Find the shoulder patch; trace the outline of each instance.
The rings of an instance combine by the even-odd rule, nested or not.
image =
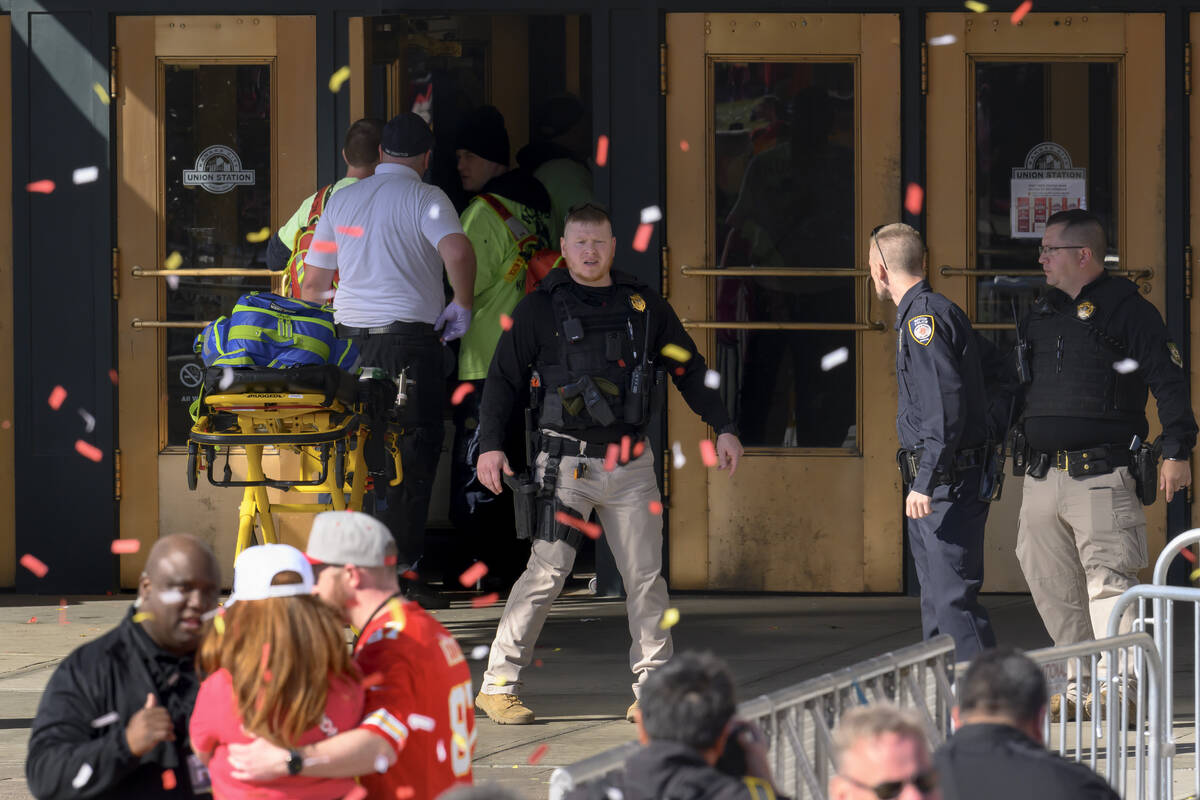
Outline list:
[[[1085,300],[1078,304],[1076,311],[1077,317],[1081,320],[1086,320],[1093,316],[1096,310],[1095,306],[1092,302]]]
[[[1182,369],[1184,365],[1179,349],[1174,342],[1168,341],[1166,345],[1172,362],[1178,367]]]
[[[644,299],[640,294],[635,293],[629,296],[629,303],[634,310],[638,312],[644,312],[646,308],[646,303]]]
[[[907,326],[910,334],[917,343],[923,346],[927,346],[933,337],[935,328],[935,321],[933,316],[929,315],[920,315],[910,318],[907,322]]]

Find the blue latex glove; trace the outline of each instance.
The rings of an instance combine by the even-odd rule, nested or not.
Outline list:
[[[460,338],[467,332],[472,316],[471,310],[464,308],[452,301],[443,311],[435,322],[435,331],[441,331],[445,328],[441,341],[445,342]]]

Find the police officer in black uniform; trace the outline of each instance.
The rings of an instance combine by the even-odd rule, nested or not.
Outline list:
[[[1118,597],[1137,582],[1137,570],[1148,563],[1143,500],[1152,501],[1155,488],[1162,488],[1167,501],[1192,482],[1188,458],[1198,430],[1190,404],[1184,363],[1157,310],[1129,280],[1110,276],[1104,269],[1105,229],[1093,213],[1077,209],[1053,214],[1047,222],[1039,254],[1048,287],[1021,324],[1019,349],[1024,377],[1023,443],[1014,448],[1028,459],[1019,522],[1017,555],[1040,615],[1056,645],[1065,645],[1106,635],[1109,615]],[[1156,453],[1143,443],[1149,433],[1145,410],[1149,389],[1153,389],[1163,430],[1161,474],[1155,476]],[[1054,697],[1051,706],[1055,714],[1062,698]],[[1121,627],[1127,631],[1132,621],[1127,616]]]
[[[633,276],[611,269],[615,250],[610,218],[602,208],[586,203],[567,214],[561,246],[567,268],[554,270],[514,309],[512,327],[501,336],[486,379],[480,414],[478,477],[492,492],[500,493],[502,475],[513,475],[502,449],[507,421],[524,389],[535,382],[539,452],[535,460],[538,514],[531,527],[532,551],[525,571],[512,589],[499,625],[476,706],[499,724],[528,724],[534,715],[518,698],[521,671],[530,663],[539,632],[572,567],[582,532],[599,533],[585,522],[595,509],[625,585],[631,637],[630,666],[637,677],[634,694],[650,672],[670,659],[672,648],[669,625],[661,625],[669,604],[661,567],[661,501],[645,431],[655,404],[652,397],[670,375],[688,403],[718,433],[716,452],[719,467],[734,472],[743,450],[718,392],[705,386],[706,365],[670,305]],[[636,700],[626,715],[632,721]]]
[[[899,404],[897,422],[901,450],[898,457],[905,486],[909,541],[921,586],[922,626],[926,638],[945,632],[955,638],[957,659],[966,660],[996,643],[988,614],[977,598],[983,579],[983,538],[989,504],[980,497],[980,485],[988,450],[988,401],[980,355],[980,342],[963,311],[942,295],[934,292],[924,277],[924,246],[916,230],[897,222],[877,229],[870,240],[869,265],[879,299],[891,299],[897,306]]]

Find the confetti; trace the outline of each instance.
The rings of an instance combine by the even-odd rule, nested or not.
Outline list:
[[[72,174],[72,180],[75,185],[80,185],[95,182],[99,176],[99,169],[95,166],[88,166],[75,169]]]
[[[562,524],[580,531],[592,539],[598,539],[602,532],[599,525],[572,515],[564,511],[557,511],[555,514],[555,520]]]
[[[268,227],[264,227],[258,231],[247,233],[245,237],[248,242],[257,243],[267,241],[271,234],[271,229]]]
[[[368,794],[367,789],[361,785],[356,785],[345,795],[344,800],[365,800]]]
[[[680,141],[679,146],[681,151],[686,153],[690,151],[690,143],[685,139]]]
[[[608,156],[609,144],[609,138],[605,135],[600,135],[597,140],[595,162],[597,166],[602,167],[606,165]]]
[[[111,552],[115,554],[132,554],[138,552],[140,548],[140,540],[136,539],[118,539],[113,541],[110,546]]]
[[[182,256],[178,251],[174,251],[164,260],[164,267],[169,270],[177,269],[183,262]]]
[[[117,370],[111,368],[108,373],[110,381],[113,385],[117,385],[119,376]]]
[[[47,179],[30,182],[26,187],[27,191],[31,193],[50,194],[55,190],[56,186],[54,181]]]
[[[631,449],[631,437],[627,435],[623,435],[620,444],[620,463],[627,463],[630,461]]]
[[[1011,24],[1018,25],[1021,21],[1031,10],[1033,5],[1032,0],[1024,0],[1013,12],[1010,18]]]
[[[395,795],[396,800],[411,800],[416,794],[415,789],[411,786],[401,786],[396,788]]]
[[[48,405],[54,410],[58,410],[62,405],[68,395],[67,391],[60,385],[56,385],[50,394],[48,400]]]
[[[666,357],[681,363],[685,363],[690,359],[692,354],[684,348],[670,342],[661,349],[661,354]]]
[[[1121,374],[1127,374],[1136,371],[1140,364],[1135,360],[1131,358],[1126,358],[1113,364],[1113,369]]]
[[[502,330],[507,331],[511,329],[513,325],[513,318],[507,314],[502,313],[499,319]]]
[[[965,0],[964,5],[966,8],[975,13],[985,13],[989,8],[987,4],[976,0]]]
[[[223,635],[225,631],[225,624],[222,615],[218,615],[213,618],[214,628],[217,632],[218,635]]]
[[[680,442],[676,441],[672,444],[673,458],[673,466],[677,469],[682,468],[686,463],[686,458],[682,450]]]
[[[118,712],[112,711],[91,721],[91,726],[94,728],[101,728],[116,722],[120,721],[120,716]]]
[[[337,93],[345,82],[351,77],[351,69],[347,66],[343,66],[332,74],[329,80],[329,88],[331,92]]]
[[[666,630],[671,628],[679,622],[680,616],[679,612],[677,608],[668,608],[664,613],[659,623],[660,629]]]
[[[27,622],[26,624],[34,624],[38,622],[37,618],[36,616],[32,616]]]
[[[930,38],[928,43],[932,46],[946,46],[955,43],[958,39],[952,34],[947,34]]]
[[[843,346],[836,349],[822,356],[821,363],[821,370],[827,372],[836,367],[847,362],[849,355],[848,348]]]
[[[490,645],[478,645],[473,648],[471,652],[470,658],[477,661],[482,660],[487,657],[490,650]]]
[[[421,714],[411,713],[407,719],[409,729],[431,732],[436,729],[436,721],[432,718]]]
[[[228,389],[233,382],[234,378],[234,374],[232,368],[228,367],[223,367],[222,377],[218,385],[218,389],[222,391]]]
[[[633,240],[633,249],[638,252],[645,252],[648,248],[653,232],[653,225],[649,223],[641,223],[638,227]]]
[[[336,252],[337,246],[335,242],[323,240],[314,240],[310,243],[310,247],[314,252],[323,253],[329,253]]]
[[[270,653],[270,642],[266,640],[263,644],[262,655],[259,667],[265,670],[268,665]]]
[[[644,441],[639,441],[634,444],[632,451],[633,458],[635,459],[640,457],[644,451],[646,446]]]
[[[132,619],[134,623],[139,623],[143,621],[153,619],[154,615],[149,612],[139,612],[134,614]]]
[[[1190,575],[1190,579],[1194,582],[1200,579],[1200,568],[1192,571]]]
[[[488,567],[483,561],[476,561],[459,576],[459,580],[463,587],[468,587],[479,582],[488,572]]]
[[[719,388],[721,383],[721,376],[716,370],[708,369],[705,374],[704,383],[707,388],[715,390]]]
[[[544,666],[544,664],[543,660],[539,658],[540,659],[535,659],[534,664],[535,667],[540,668]]]
[[[605,791],[606,800],[624,800],[624,794],[618,787],[610,787]]]
[[[388,771],[389,765],[386,755],[380,754],[376,758],[374,762],[374,768],[376,772],[382,774]]]
[[[490,606],[496,603],[499,599],[499,594],[496,592],[492,592],[472,599],[471,603],[473,608],[481,608]]]
[[[88,782],[93,774],[93,767],[87,763],[83,763],[72,781],[72,786],[76,789],[82,789]]]
[[[94,462],[99,462],[103,459],[103,454],[101,450],[93,445],[81,439],[76,441],[75,447],[76,452],[82,456]]]
[[[7,430],[11,428],[11,421],[6,419],[0,422],[0,428]]]
[[[543,743],[537,747],[530,755],[527,762],[530,765],[535,765],[544,757],[549,748],[548,744]]]
[[[19,563],[38,578],[44,577],[48,573],[48,568],[45,563],[31,554],[27,553],[20,558]]]
[[[447,754],[445,744],[443,740],[438,740],[436,747],[436,753],[438,762],[443,763],[446,759]]]
[[[414,571],[410,569],[403,572],[400,577],[401,577],[407,580],[419,580],[419,575]]]
[[[383,673],[381,672],[375,672],[363,678],[360,685],[365,689],[381,684],[384,678]]]
[[[475,388],[474,384],[467,382],[462,382],[455,390],[452,395],[451,400],[452,405],[456,406],[462,403],[466,396],[473,392]]]
[[[111,98],[109,92],[98,82],[93,82],[92,87],[93,91],[98,97],[102,104],[107,105],[111,104]]]
[[[168,589],[158,593],[158,598],[161,603],[171,605],[183,602],[184,598],[183,594],[180,590],[174,589]]]
[[[650,501],[648,505],[648,509],[652,514],[657,515],[661,515],[663,511],[663,504],[659,501]]]
[[[652,224],[662,220],[662,211],[656,204],[648,207],[643,208],[640,213],[640,220],[642,224]]]
[[[916,215],[920,215],[923,205],[923,200],[924,192],[921,186],[915,183],[909,183],[906,190],[905,200],[904,205],[909,214]]]
[[[94,416],[85,410],[81,408],[77,410],[83,420],[85,427],[85,432],[90,433],[94,431],[95,427],[95,420]]]
[[[617,465],[620,448],[616,443],[609,443],[606,449],[604,464],[604,470],[611,473]]]
[[[717,465],[718,461],[717,456],[713,442],[707,439],[702,439],[699,443],[699,448],[702,460],[706,467],[713,467]]]
[[[440,217],[441,210],[438,205],[433,205],[428,213],[428,214],[431,219],[436,220]]]
[[[169,791],[174,790],[177,785],[176,775],[172,769],[165,769],[162,774],[162,785],[165,791]]]
[[[340,225],[336,227],[336,232],[355,238],[361,237],[364,231],[361,226],[344,226]]]
[[[468,749],[467,741],[462,737],[462,735],[456,732],[452,738],[454,744],[464,751]]]
[[[1194,564],[1196,563],[1197,559],[1196,555],[1188,548],[1184,548],[1184,549],[1180,551],[1180,555],[1190,562]]]

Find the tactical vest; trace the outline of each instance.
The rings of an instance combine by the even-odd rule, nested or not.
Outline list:
[[[649,419],[653,376],[648,367],[648,309],[643,294],[644,285],[630,276],[613,272],[614,290],[610,300],[604,306],[592,306],[580,300],[571,289],[573,281],[566,270],[554,270],[542,283],[538,290],[549,294],[556,321],[558,346],[557,363],[541,360],[535,365],[541,379],[543,393],[539,418],[539,425],[566,432],[577,431],[620,423],[636,426],[645,425]]]
[[[1026,322],[1024,337],[1029,344],[1032,381],[1026,390],[1025,418],[1057,416],[1135,423],[1143,421],[1149,390],[1138,369],[1122,375],[1113,365],[1129,357],[1126,344],[1107,333],[1113,313],[1123,303],[1137,295],[1137,285],[1122,279],[1109,279],[1086,299],[1074,301],[1069,300],[1057,307],[1046,299],[1040,299],[1034,306]]]

